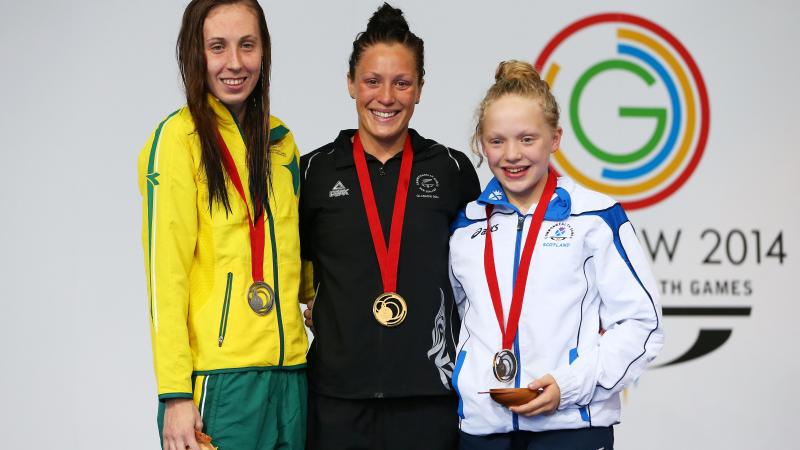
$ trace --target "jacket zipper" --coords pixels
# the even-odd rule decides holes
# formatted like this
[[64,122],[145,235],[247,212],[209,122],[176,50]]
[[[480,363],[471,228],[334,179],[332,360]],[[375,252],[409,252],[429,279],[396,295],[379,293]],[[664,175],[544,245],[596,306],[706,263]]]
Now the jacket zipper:
[[[517,273],[519,266],[519,262],[523,245],[523,230],[526,216],[521,213],[518,218],[516,237],[513,269],[512,292],[516,282]],[[515,387],[520,388],[521,364],[521,360],[517,343],[517,338],[513,345],[513,349],[518,362],[517,374],[515,378]],[[519,431],[519,417],[515,412],[512,416],[512,427],[514,431]]]
[[282,316],[280,298],[279,275],[278,270],[278,255],[274,222],[272,212],[268,202],[264,206],[267,216],[270,238],[272,258],[273,280],[273,286],[275,297],[275,305],[274,305],[277,321],[279,337],[279,357],[278,366],[283,366],[285,351],[285,339],[282,320]]
[[[272,255],[274,299],[275,303],[274,306],[277,319],[277,323],[279,338],[279,355],[278,366],[283,366],[285,351],[285,339],[282,320],[278,267],[278,255],[273,215],[268,201],[263,207],[266,212],[269,228],[271,248]],[[228,108],[233,119],[243,140],[246,141],[245,137],[240,124],[235,114]],[[221,347],[225,332],[221,332],[219,344]]]
[[227,277],[226,287],[223,304],[220,323],[219,329],[218,346],[222,347],[225,336],[227,329],[227,325],[229,313],[231,292],[232,288],[232,282],[233,276],[231,272],[228,272]]

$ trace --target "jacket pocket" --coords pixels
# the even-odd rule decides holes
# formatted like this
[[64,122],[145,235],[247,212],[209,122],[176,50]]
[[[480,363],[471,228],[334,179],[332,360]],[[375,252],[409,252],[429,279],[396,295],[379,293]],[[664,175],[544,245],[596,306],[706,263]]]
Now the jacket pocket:
[[218,346],[222,347],[227,329],[231,295],[233,275],[232,272],[228,272],[225,292],[223,302],[219,329],[218,342]]

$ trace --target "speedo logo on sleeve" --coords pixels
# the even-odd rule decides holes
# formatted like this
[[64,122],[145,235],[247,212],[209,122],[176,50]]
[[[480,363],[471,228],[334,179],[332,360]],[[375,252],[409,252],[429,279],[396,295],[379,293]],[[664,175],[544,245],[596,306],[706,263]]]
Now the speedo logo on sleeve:
[[337,182],[329,192],[329,198],[336,197],[345,196],[349,195],[349,189],[345,187],[341,181],[337,181]]

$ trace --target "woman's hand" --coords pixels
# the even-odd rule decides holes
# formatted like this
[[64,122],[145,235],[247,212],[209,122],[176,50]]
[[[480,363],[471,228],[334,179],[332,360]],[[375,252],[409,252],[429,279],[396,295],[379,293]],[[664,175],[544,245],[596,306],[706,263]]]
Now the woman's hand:
[[528,389],[533,390],[543,389],[543,391],[533,400],[523,405],[515,406],[509,408],[512,412],[526,416],[532,416],[542,414],[547,414],[555,412],[560,403],[560,388],[552,375],[547,374],[542,377],[535,380],[528,385]]
[[314,332],[313,325],[312,311],[314,303],[313,299],[307,302],[307,309],[303,311],[303,315],[305,320],[305,325],[310,328]]
[[203,424],[199,412],[192,399],[171,399],[166,401],[166,409],[164,414],[163,435],[163,450],[184,450],[187,448],[193,450],[199,450],[200,448],[195,438],[195,430],[202,431]]

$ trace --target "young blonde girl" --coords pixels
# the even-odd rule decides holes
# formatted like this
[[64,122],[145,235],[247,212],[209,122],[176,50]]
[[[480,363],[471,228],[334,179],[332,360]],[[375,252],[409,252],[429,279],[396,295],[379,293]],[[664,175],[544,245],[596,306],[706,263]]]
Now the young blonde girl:
[[[461,449],[612,449],[614,424],[620,422],[619,392],[641,373],[662,347],[661,312],[654,280],[631,225],[620,205],[605,195],[585,189],[566,177],[557,177],[549,166],[550,155],[559,149],[561,134],[558,106],[547,85],[530,64],[509,60],[498,65],[496,80],[479,107],[472,150],[486,158],[494,177],[477,200],[468,204],[455,223],[450,243],[451,279],[462,320],[453,384],[459,394],[460,440]],[[520,405],[505,408],[481,392],[494,388],[526,388],[539,396]]]

